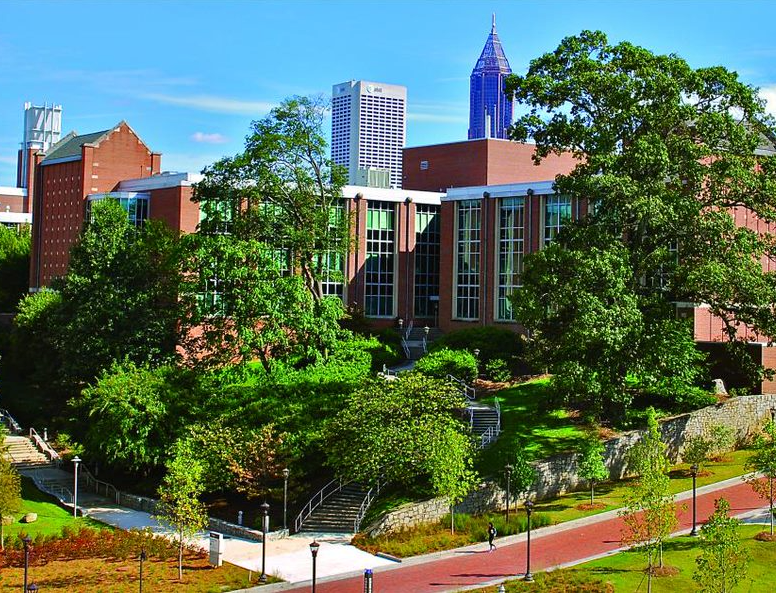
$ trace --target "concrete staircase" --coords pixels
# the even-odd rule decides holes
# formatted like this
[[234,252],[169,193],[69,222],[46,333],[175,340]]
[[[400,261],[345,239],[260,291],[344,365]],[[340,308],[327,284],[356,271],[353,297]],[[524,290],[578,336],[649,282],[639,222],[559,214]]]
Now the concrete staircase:
[[490,429],[497,430],[499,425],[499,420],[497,411],[492,407],[473,402],[468,406],[471,414],[471,426],[472,434],[479,438]]
[[[417,360],[425,354],[423,347],[423,340],[426,336],[424,327],[414,327],[409,331],[403,330],[402,334],[409,351],[408,360]],[[443,335],[440,329],[435,327],[430,329],[426,339],[427,347],[434,341]]]
[[20,473],[24,472],[57,467],[46,456],[35,447],[29,438],[22,436],[6,436],[4,443],[6,449],[4,456],[11,460],[12,464]]
[[367,495],[368,487],[355,483],[351,483],[342,487],[342,489],[330,495],[304,521],[299,531],[309,533],[354,533],[354,524],[362,503]]

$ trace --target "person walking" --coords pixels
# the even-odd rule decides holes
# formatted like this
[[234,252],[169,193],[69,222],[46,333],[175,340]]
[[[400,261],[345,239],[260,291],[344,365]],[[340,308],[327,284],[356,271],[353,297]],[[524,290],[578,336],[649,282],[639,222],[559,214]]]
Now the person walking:
[[489,548],[489,552],[495,551],[496,547],[493,542],[497,534],[497,532],[492,522],[489,522],[487,531]]

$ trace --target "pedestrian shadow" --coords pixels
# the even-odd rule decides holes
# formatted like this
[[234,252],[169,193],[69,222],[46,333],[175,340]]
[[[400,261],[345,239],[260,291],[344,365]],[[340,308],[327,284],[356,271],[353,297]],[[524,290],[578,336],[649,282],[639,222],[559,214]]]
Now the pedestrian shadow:
[[488,550],[455,550],[454,553],[457,554],[480,554],[487,553],[490,551]]
[[466,578],[498,578],[513,577],[516,575],[512,573],[481,573],[465,573],[453,574],[449,576],[455,577]]

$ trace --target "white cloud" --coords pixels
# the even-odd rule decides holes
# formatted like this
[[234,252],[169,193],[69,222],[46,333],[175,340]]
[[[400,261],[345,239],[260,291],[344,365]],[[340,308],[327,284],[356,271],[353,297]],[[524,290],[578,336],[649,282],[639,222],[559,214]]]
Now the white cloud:
[[771,85],[769,86],[765,86],[760,88],[759,94],[766,102],[766,111],[772,115],[776,117],[776,85]]
[[141,95],[143,99],[205,111],[230,114],[239,114],[257,116],[268,112],[277,105],[269,102],[251,101],[209,95],[175,96],[163,94],[150,93]]
[[198,131],[191,135],[191,138],[194,142],[210,144],[222,144],[227,142],[228,138],[223,135],[219,133],[206,133]]
[[168,171],[187,172],[199,173],[206,167],[221,159],[223,155],[209,154],[174,153],[164,153],[162,159],[163,169]]

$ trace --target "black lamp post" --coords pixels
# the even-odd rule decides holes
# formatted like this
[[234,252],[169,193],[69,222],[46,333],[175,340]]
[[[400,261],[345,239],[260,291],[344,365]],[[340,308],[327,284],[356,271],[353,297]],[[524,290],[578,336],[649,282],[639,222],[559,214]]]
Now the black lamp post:
[[771,421],[775,423],[776,423],[776,407],[774,407],[770,409],[771,417]]
[[266,501],[261,505],[262,513],[262,571],[259,580],[260,583],[266,583],[267,579],[265,570],[266,552],[266,545],[268,526],[269,520],[268,515],[269,505]]
[[320,546],[315,540],[309,545],[312,557],[312,593],[315,593],[316,587],[316,561],[318,550]]
[[691,473],[692,477],[693,501],[692,522],[692,529],[690,533],[691,536],[697,536],[698,534],[696,524],[696,480],[699,468],[698,464],[692,464],[690,468]]
[[508,523],[509,519],[510,503],[510,489],[511,475],[513,468],[511,464],[507,464],[504,469],[505,470],[506,484],[506,522]]
[[526,569],[524,581],[529,582],[533,582],[534,580],[530,567],[531,549],[531,516],[533,509],[533,503],[530,499],[525,502],[525,508],[527,516],[527,546]]
[[287,503],[288,481],[290,470],[287,468],[283,468],[282,472],[284,480],[284,490],[283,513],[283,529],[287,531]]
[[144,548],[142,548],[139,557],[139,593],[142,593],[143,589],[143,564],[146,559],[147,561],[147,556]]
[[24,549],[24,592],[26,593],[27,589],[28,581],[28,573],[29,557],[30,545],[32,541],[29,536],[24,536],[26,537],[22,538]]
[[373,593],[373,573],[372,569],[365,569],[364,574],[364,593]]

